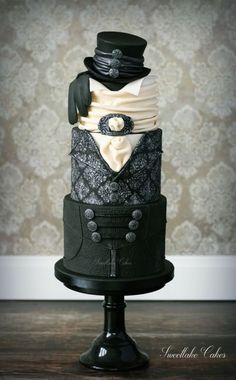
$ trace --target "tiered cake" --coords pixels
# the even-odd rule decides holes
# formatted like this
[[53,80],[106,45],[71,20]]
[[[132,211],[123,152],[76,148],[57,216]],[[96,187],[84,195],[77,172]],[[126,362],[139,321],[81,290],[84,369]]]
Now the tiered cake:
[[97,37],[97,46],[94,57],[87,57],[84,61],[87,71],[79,74],[69,87],[69,120],[71,124],[79,124],[72,129],[72,146],[70,154],[72,162],[71,193],[64,197],[64,238],[65,246],[63,262],[64,267],[77,274],[99,278],[128,279],[136,279],[161,273],[165,268],[166,199],[160,192],[161,170],[162,132],[158,127],[158,111],[157,98],[158,92],[156,79],[144,65],[143,53],[146,46],[146,40],[130,34],[114,32],[100,32]]

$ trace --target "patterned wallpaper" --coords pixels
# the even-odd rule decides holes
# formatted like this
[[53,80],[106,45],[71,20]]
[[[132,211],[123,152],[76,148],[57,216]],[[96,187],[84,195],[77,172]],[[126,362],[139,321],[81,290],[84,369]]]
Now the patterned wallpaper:
[[236,175],[235,171],[236,155],[236,82],[235,78],[236,66],[236,2],[232,1],[179,0],[175,1],[89,0],[84,1],[62,0],[0,0],[1,55],[0,118],[1,122],[0,137],[1,154],[0,193],[1,205],[0,212],[1,254],[30,255],[63,254],[62,216],[62,197],[70,191],[70,160],[68,155],[70,147],[71,129],[67,121],[67,91],[69,83],[79,71],[83,71],[83,57],[93,55],[97,32],[104,30],[127,31],[147,38],[146,63],[158,76],[160,92],[160,110],[164,141],[162,192],[168,199],[167,254],[210,255],[236,253]]

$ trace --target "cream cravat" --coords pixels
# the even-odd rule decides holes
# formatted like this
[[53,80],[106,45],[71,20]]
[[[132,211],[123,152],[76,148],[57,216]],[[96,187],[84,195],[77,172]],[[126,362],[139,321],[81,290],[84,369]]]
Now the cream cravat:
[[[106,139],[101,139],[100,145],[99,149],[100,149],[101,154],[107,163],[108,163],[112,170],[117,172],[121,170],[121,169],[128,160],[132,152],[132,148],[131,144],[126,136],[106,136]],[[124,126],[124,122],[122,118],[118,117],[113,118],[109,119],[109,126],[112,131],[121,131]]]

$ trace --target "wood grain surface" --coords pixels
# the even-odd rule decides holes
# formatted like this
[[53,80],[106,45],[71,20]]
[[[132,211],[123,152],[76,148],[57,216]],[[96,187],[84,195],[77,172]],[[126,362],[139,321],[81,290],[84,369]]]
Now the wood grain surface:
[[[102,303],[98,301],[75,301],[71,302],[39,301],[1,301],[0,306],[0,379],[87,379],[137,379],[194,380],[198,379],[207,380],[215,379],[230,380],[236,380],[236,302],[187,302],[127,301],[126,316],[126,324],[127,332],[134,338],[141,349],[150,355],[150,363],[147,368],[117,373],[102,372],[88,369],[79,363],[79,354],[85,351],[89,346],[92,340],[103,330],[103,312]],[[162,351],[171,346],[170,351],[174,354],[180,354],[183,349],[188,346],[188,354],[192,350],[198,357],[167,358]],[[214,353],[220,348],[221,357],[212,358],[208,355],[204,356],[200,349],[214,345]]]

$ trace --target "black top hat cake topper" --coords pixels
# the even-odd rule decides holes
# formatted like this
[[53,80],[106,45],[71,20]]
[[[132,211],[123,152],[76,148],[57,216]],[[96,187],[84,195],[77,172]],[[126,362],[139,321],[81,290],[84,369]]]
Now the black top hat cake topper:
[[109,31],[110,32],[100,32],[97,36],[97,46],[95,49],[95,55],[92,57],[87,57],[84,59],[84,63],[91,77],[100,81],[119,83],[125,84],[148,75],[152,71],[148,68],[144,67],[144,60],[143,53],[147,44],[146,40],[138,36],[126,33]]
[[88,116],[88,109],[92,99],[89,84],[90,77],[100,82],[110,90],[115,91],[120,89],[127,84],[135,80],[140,79],[146,76],[150,73],[151,69],[144,67],[144,59],[143,54],[147,44],[146,40],[138,36],[122,32],[104,31],[97,34],[97,44],[94,57],[85,57],[84,63],[88,71],[80,73],[77,76],[70,84],[68,98],[68,117],[70,124],[75,124],[78,120],[77,109],[81,116]]

